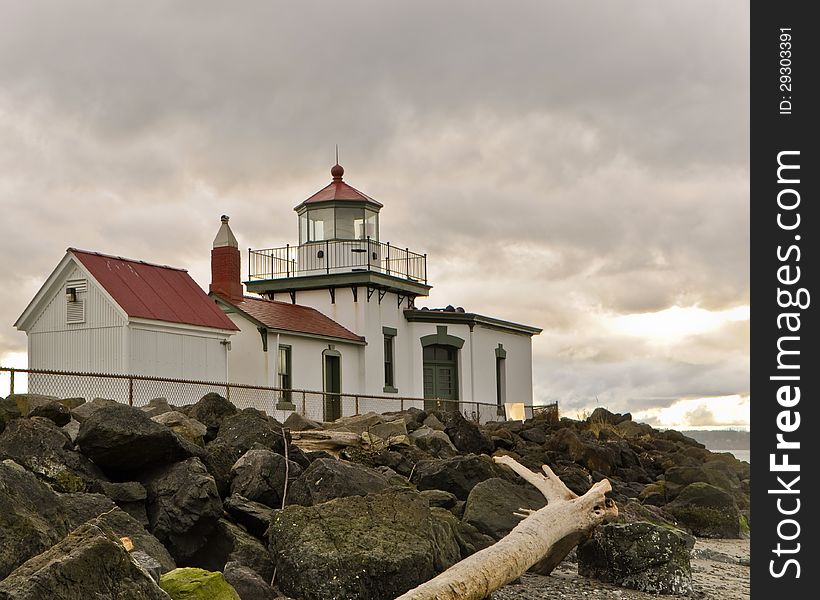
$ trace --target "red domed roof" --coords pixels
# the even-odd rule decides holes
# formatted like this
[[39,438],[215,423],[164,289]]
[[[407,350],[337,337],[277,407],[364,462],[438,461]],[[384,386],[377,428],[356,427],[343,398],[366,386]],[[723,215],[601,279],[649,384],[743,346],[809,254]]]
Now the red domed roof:
[[381,203],[354,188],[343,181],[344,168],[337,163],[331,168],[332,182],[298,205],[294,210],[298,210],[306,205],[329,201],[341,201],[364,202],[376,208],[384,207]]

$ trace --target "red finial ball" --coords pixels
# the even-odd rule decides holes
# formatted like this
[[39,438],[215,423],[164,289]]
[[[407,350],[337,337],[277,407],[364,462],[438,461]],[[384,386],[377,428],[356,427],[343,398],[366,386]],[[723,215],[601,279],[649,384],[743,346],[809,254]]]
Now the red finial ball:
[[331,169],[331,174],[334,180],[341,180],[344,173],[343,167],[337,163]]

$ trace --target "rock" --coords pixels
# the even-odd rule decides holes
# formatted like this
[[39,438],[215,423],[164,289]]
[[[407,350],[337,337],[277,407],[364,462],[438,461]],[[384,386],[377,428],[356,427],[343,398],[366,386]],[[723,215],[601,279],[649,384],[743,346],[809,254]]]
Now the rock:
[[38,405],[29,412],[29,417],[36,416],[46,418],[50,420],[60,427],[64,426],[71,421],[71,414],[69,409],[58,400],[54,400],[45,404]]
[[428,415],[422,423],[422,425],[434,430],[444,432],[445,428],[444,424],[434,415]]
[[160,586],[172,600],[241,600],[239,596],[234,589],[225,579],[221,572],[210,572],[199,568],[187,567],[177,569],[161,576]]
[[706,483],[698,482],[689,485],[683,489],[674,501],[666,505],[663,509],[698,536],[713,538],[740,538],[740,513],[733,496],[721,489]]
[[604,423],[612,425],[617,425],[623,422],[631,421],[632,417],[630,413],[620,414],[613,413],[602,407],[597,407],[587,419],[587,423]]
[[87,522],[95,520],[111,529],[118,538],[127,537],[131,539],[136,550],[143,551],[159,563],[162,572],[170,571],[176,567],[174,560],[164,546],[152,535],[146,530],[142,524],[119,508],[108,498],[100,494],[76,493],[62,495],[61,499],[65,508],[65,514],[71,529],[75,529]]
[[435,489],[451,492],[459,499],[466,500],[473,487],[480,482],[495,477],[504,476],[504,472],[488,458],[474,455],[466,455],[444,460],[430,460],[418,462],[410,480],[421,490]]
[[408,434],[407,428],[404,419],[393,419],[395,420],[386,421],[372,426],[368,431],[371,437],[375,437],[390,442],[396,439],[407,436]]
[[227,562],[236,562],[251,569],[266,581],[270,581],[273,575],[274,567],[271,557],[266,548],[259,540],[227,520],[221,519],[203,547],[189,559],[189,564],[211,571],[223,571]]
[[278,587],[285,594],[307,600],[324,600],[330,598],[367,598],[371,600],[390,600],[434,576],[436,560],[441,561],[434,537],[432,520],[428,504],[418,493],[408,490],[390,490],[375,494],[342,498],[311,507],[290,506],[276,513],[268,534],[270,549],[276,563]]
[[150,555],[140,550],[135,550],[130,553],[132,560],[138,565],[153,579],[155,583],[159,584],[161,573],[162,575],[163,569],[161,563]]
[[701,482],[707,483],[730,493],[739,492],[741,487],[740,481],[735,474],[730,471],[724,471],[718,468],[688,467],[674,467],[667,470],[665,474],[665,480],[669,483],[678,484],[681,489],[692,483]]
[[434,568],[436,572],[443,572],[453,565],[459,562],[462,558],[460,545],[457,540],[459,533],[459,521],[448,510],[437,508],[430,511],[430,517],[433,541],[437,550],[434,556]]
[[225,566],[223,574],[225,578],[232,586],[238,594],[241,600],[277,600],[278,595],[269,584],[259,576],[256,572],[249,568],[236,562],[228,562]]
[[90,402],[86,402],[79,406],[71,410],[72,416],[74,419],[81,423],[85,421],[92,414],[101,408],[118,404],[116,401],[103,398],[93,398]]
[[627,439],[634,439],[652,435],[655,431],[651,426],[645,423],[640,423],[629,420],[618,423],[615,428],[621,436]]
[[140,407],[140,410],[146,413],[146,415],[152,418],[154,417],[174,410],[174,408],[169,404],[167,399],[162,397],[156,398],[150,400],[147,405]]
[[206,439],[210,440],[215,438],[225,418],[237,414],[238,410],[235,406],[219,394],[211,392],[205,395],[188,410],[188,416],[198,421],[206,426],[207,430]]
[[496,540],[480,532],[472,525],[461,520],[450,511],[441,508],[433,507],[430,514],[436,519],[449,523],[454,534],[456,543],[458,544],[460,556],[462,560],[470,555],[494,544]]
[[330,424],[326,425],[325,429],[332,430],[346,431],[359,434],[369,431],[370,428],[384,422],[382,415],[373,412],[369,412],[364,414],[340,418]]
[[[568,488],[575,493],[580,496],[587,492],[592,485],[590,473],[582,467],[568,461],[560,461],[553,469],[555,473]],[[540,470],[540,465],[535,467]]]
[[97,408],[82,424],[76,441],[82,452],[107,472],[117,477],[141,471],[147,468],[186,459],[197,453],[193,444],[187,443],[175,435],[166,427],[153,421],[141,410],[120,404],[116,404]]
[[53,421],[40,417],[33,417],[29,419],[14,419],[0,436],[0,459],[11,459],[36,474],[50,484],[56,491],[75,492],[98,487],[100,482],[107,479],[100,469],[79,453],[73,451],[70,439]]
[[177,411],[169,411],[150,418],[155,422],[162,424],[189,441],[199,446],[204,446],[204,438],[207,432],[207,428],[204,424]]
[[618,506],[619,512],[617,522],[622,523],[627,523],[643,521],[666,527],[678,528],[677,524],[674,517],[658,506],[648,505],[642,504],[633,498],[631,498]]
[[9,403],[13,403],[17,406],[20,416],[31,416],[32,411],[39,407],[59,401],[59,398],[54,396],[30,393],[21,393],[17,394],[11,394],[5,399]]
[[424,490],[419,493],[428,501],[431,508],[436,507],[443,508],[449,510],[453,508],[458,501],[457,497],[452,493],[441,490]]
[[149,522],[149,530],[164,544],[177,563],[184,563],[204,545],[207,537],[213,530],[222,514],[222,504],[213,478],[198,458],[191,458],[184,461],[161,467],[144,475],[142,481],[148,496],[147,511]]
[[238,494],[250,500],[260,502],[274,508],[281,508],[285,486],[286,476],[288,481],[288,485],[292,485],[302,472],[299,465],[266,448],[250,449],[232,466],[231,494]]
[[437,458],[451,458],[458,455],[458,451],[452,443],[447,435],[444,431],[432,429],[427,426],[422,426],[411,433],[410,438],[420,449]]
[[124,511],[130,515],[144,526],[148,527],[148,521],[145,507],[147,496],[145,488],[139,482],[132,481],[128,482],[103,482],[101,485],[102,493],[112,500]]
[[167,600],[167,596],[156,584],[131,558],[115,534],[103,524],[96,520],[82,525],[57,544],[26,562],[0,583],[0,598],[12,598],[16,600],[44,600],[43,590],[48,590],[48,597],[63,600],[87,600],[91,598],[114,598],[118,600]]
[[546,501],[542,494],[530,486],[526,487],[514,484],[499,478],[493,478],[478,483],[471,491],[467,499],[463,517],[464,521],[474,526],[481,532],[497,540],[505,536],[517,525],[521,522],[521,518],[513,514],[523,508],[538,510],[546,505]]
[[536,444],[541,445],[545,443],[547,439],[546,433],[542,427],[535,426],[524,430],[518,435],[524,439],[530,441]]
[[[0,435],[4,431],[8,423],[10,423],[13,419],[20,418],[20,414],[19,411],[14,403],[8,403],[0,396]],[[9,410],[12,406],[13,410]]]
[[223,440],[214,440],[206,444],[205,449],[205,455],[201,459],[212,476],[214,477],[220,496],[224,498],[230,494],[230,487],[232,475],[231,469],[242,454],[240,450],[230,445]]
[[69,398],[64,398],[59,400],[59,403],[63,405],[71,411],[77,408],[82,405],[86,402],[85,398],[81,397],[71,397]]
[[223,505],[225,511],[238,523],[247,529],[249,533],[260,539],[264,539],[267,530],[273,517],[274,509],[260,503],[249,500],[239,495],[231,495],[225,501]]
[[47,485],[12,460],[0,461],[0,580],[28,559],[43,552],[64,537],[71,529],[65,516],[63,503],[57,494]]
[[564,454],[573,461],[587,468],[590,472],[597,471],[606,476],[611,475],[620,464],[620,449],[617,444],[599,444],[591,433],[587,433],[594,441],[583,439],[573,430],[569,428],[563,428],[550,437],[544,445],[546,449]]
[[293,484],[290,488],[288,496],[288,503],[310,506],[322,503],[337,498],[352,496],[363,496],[368,494],[382,491],[390,487],[388,478],[375,470],[358,464],[332,459],[318,459],[311,464]]
[[222,420],[216,440],[220,440],[241,453],[248,451],[255,443],[270,449],[279,454],[284,454],[283,426],[274,419],[253,408],[247,408],[233,415],[225,416]]
[[80,424],[77,420],[71,418],[68,423],[61,427],[62,431],[68,435],[73,445],[76,440],[76,438],[79,432]]
[[625,524],[610,523],[596,528],[591,538],[580,545],[577,550],[579,575],[650,593],[687,595],[693,592],[689,554],[695,539],[679,530],[644,522]]
[[445,432],[455,447],[462,453],[485,454],[491,454],[494,450],[494,445],[488,436],[482,432],[476,424],[465,419],[463,415],[457,411],[440,411],[436,415],[441,421],[445,428]]
[[283,423],[284,427],[289,430],[294,431],[319,430],[323,429],[322,424],[316,421],[314,421],[303,416],[297,412],[292,412]]

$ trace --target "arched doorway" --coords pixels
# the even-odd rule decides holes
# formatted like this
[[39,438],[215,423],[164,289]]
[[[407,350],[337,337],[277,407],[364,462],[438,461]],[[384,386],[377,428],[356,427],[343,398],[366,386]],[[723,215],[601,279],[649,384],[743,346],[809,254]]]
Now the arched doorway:
[[453,410],[457,409],[457,404],[445,401],[458,401],[459,397],[458,390],[458,350],[456,346],[441,344],[430,344],[423,347],[423,386],[425,402],[425,410],[432,410],[438,408]]

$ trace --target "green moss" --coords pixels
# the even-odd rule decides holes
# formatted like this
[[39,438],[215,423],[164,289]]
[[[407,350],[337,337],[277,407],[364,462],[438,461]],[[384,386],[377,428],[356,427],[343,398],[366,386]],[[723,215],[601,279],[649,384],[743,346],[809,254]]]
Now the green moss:
[[750,535],[750,525],[748,520],[745,515],[741,514],[739,518],[739,526],[741,535],[746,536]]
[[162,575],[160,579],[160,587],[174,600],[240,600],[239,596],[234,589],[225,579],[221,572],[211,572],[196,568],[178,568]]

